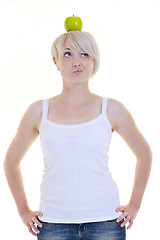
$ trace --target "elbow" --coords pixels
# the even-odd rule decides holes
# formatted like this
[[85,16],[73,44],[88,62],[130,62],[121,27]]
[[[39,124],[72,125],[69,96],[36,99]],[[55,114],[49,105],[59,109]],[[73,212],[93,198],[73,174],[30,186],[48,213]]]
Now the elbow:
[[4,171],[7,176],[7,174],[8,172],[11,167],[12,167],[10,162],[8,158],[5,158],[3,164]]
[[146,153],[146,157],[148,160],[148,161],[152,163],[152,160],[153,156],[151,148],[148,146]]
[[3,164],[4,171],[6,172],[6,171],[8,167],[8,160],[9,159],[5,158]]
[[146,161],[148,166],[149,166],[150,169],[152,165],[152,161],[153,155],[151,150],[149,146],[145,159],[145,161]]
[[153,156],[152,151],[150,147],[151,146],[146,146],[141,153],[142,154],[137,155],[137,159],[141,161],[145,164],[149,165],[151,168],[152,162],[152,160]]
[[149,149],[149,154],[147,155],[149,155],[150,167],[152,165],[153,155],[153,154],[150,148]]
[[9,172],[10,166],[6,158],[3,163],[4,172],[7,178]]
[[20,165],[18,161],[12,160],[14,159],[6,156],[4,160],[3,165],[4,171],[6,176],[9,174]]

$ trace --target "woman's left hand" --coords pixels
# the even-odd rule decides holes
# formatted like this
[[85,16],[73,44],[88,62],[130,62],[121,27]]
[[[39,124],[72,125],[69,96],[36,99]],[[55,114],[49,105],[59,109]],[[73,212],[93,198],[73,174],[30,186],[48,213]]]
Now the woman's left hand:
[[121,216],[117,218],[117,220],[115,221],[120,222],[123,218],[124,220],[124,222],[119,226],[124,227],[127,223],[128,221],[129,223],[129,224],[127,228],[128,229],[130,229],[133,224],[133,222],[137,215],[139,209],[134,205],[130,203],[130,204],[123,206],[118,207],[116,210],[116,212],[122,212]]

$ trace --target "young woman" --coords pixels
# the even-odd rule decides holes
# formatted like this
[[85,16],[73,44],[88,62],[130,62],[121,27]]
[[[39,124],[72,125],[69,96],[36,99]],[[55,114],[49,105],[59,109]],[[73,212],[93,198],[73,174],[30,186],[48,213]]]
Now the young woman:
[[[54,42],[52,46],[52,53],[53,59],[62,77],[63,87],[61,94],[49,99],[42,100],[32,103],[25,113],[20,123],[17,133],[12,142],[7,152],[4,164],[5,171],[9,186],[17,205],[18,211],[24,223],[32,234],[38,237],[39,240],[73,240],[80,239],[84,240],[103,239],[113,240],[117,239],[122,240],[126,239],[126,223],[128,229],[131,227],[141,205],[142,198],[146,187],[150,172],[152,159],[150,147],[136,126],[134,121],[131,115],[125,107],[119,101],[91,93],[88,86],[89,80],[98,70],[99,62],[99,52],[97,44],[92,36],[88,32],[73,31],[61,35]],[[118,189],[108,169],[108,151],[111,138],[114,131],[120,135],[131,149],[137,158],[134,183],[132,194],[128,205],[120,206]],[[44,172],[41,186],[40,207],[39,211],[33,211],[29,208],[22,181],[20,167],[20,163],[29,148],[40,134],[41,145],[44,157]]]

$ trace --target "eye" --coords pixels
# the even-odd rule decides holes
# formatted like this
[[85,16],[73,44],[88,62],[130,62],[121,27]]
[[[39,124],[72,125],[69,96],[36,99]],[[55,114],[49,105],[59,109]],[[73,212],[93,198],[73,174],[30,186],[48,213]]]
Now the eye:
[[66,57],[71,57],[71,52],[65,52],[64,55]]
[[86,58],[90,56],[87,54],[87,53],[83,53],[81,54],[83,58]]

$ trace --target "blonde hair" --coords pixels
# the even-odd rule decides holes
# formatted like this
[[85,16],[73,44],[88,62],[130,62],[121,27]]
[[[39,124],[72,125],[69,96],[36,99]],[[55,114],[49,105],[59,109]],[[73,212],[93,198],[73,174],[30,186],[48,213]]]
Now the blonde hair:
[[66,40],[68,41],[71,47],[76,48],[86,53],[91,57],[93,58],[94,64],[92,75],[92,76],[97,72],[99,67],[100,59],[99,49],[97,44],[95,40],[91,34],[87,32],[81,31],[72,31],[65,33],[56,38],[53,43],[51,49],[52,58],[55,63],[55,65],[58,59],[58,54],[59,50],[63,47]]

